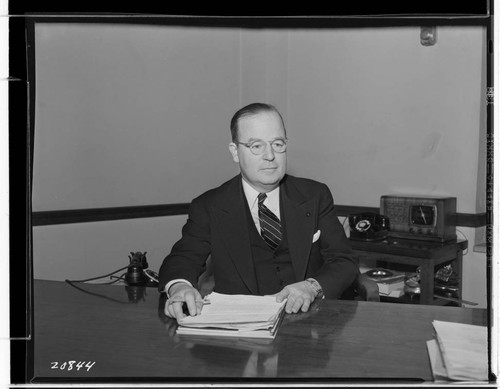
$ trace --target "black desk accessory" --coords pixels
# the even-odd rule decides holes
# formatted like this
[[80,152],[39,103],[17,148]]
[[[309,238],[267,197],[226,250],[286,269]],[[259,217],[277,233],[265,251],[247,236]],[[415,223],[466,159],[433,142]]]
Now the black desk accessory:
[[385,239],[388,235],[390,228],[389,218],[379,214],[370,212],[349,215],[350,239],[354,240],[369,241],[376,241]]

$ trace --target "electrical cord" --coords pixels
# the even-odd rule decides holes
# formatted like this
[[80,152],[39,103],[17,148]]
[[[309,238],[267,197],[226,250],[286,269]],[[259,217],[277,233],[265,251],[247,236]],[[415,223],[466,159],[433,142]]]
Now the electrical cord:
[[81,282],[81,283],[95,280],[100,279],[113,275],[118,272],[128,268],[131,265],[127,265],[127,266],[121,268],[117,270],[102,276],[95,277],[87,279],[79,280],[64,280],[67,282],[72,283],[76,283]]
[[[67,280],[65,280],[69,285],[87,294],[102,298],[110,301],[122,304],[129,304],[129,302],[127,302],[116,299],[103,295],[93,292],[88,291],[74,284],[73,283],[73,281]],[[74,282],[78,282],[79,281],[74,281]]]
[[144,272],[145,275],[152,281],[158,283],[159,281],[159,275],[155,272],[149,269],[145,269]]
[[116,280],[112,281],[106,283],[102,283],[105,284],[110,285],[118,282],[122,280],[125,280],[125,277],[126,273],[123,273],[122,275],[118,277],[116,276],[110,276],[111,279],[115,279]]
[[[147,267],[147,263],[143,254],[142,256],[141,265],[138,265],[135,256],[142,253],[130,253],[135,257],[133,258],[129,257],[132,262],[128,265],[120,268],[107,274],[91,278],[76,280],[70,280],[66,279],[65,282],[71,286],[85,293],[111,301],[123,304],[128,304],[128,303],[97,293],[86,290],[76,285],[78,283],[83,283],[108,277],[112,281],[96,283],[92,283],[95,285],[109,285],[114,284],[121,280],[125,280],[128,285],[131,281],[127,279],[130,269],[137,271],[140,270],[140,273],[144,274],[150,280],[157,283],[159,278],[156,272],[149,270],[143,270],[142,267]],[[125,287],[129,296],[129,301],[137,302],[140,295],[144,299],[145,290],[139,289],[135,287],[135,285]],[[129,270],[119,276],[115,276],[115,274],[126,269]]]
[[[139,252],[135,253],[131,252],[133,258],[129,256],[131,263],[114,271],[104,275],[85,279],[75,280],[64,280],[68,283],[83,283],[108,277],[112,280],[108,282],[94,283],[95,284],[109,285],[114,284],[123,279],[128,284],[136,285],[137,284],[142,284],[144,279],[148,280],[154,284],[158,284],[159,280],[159,274],[149,269],[142,269],[149,267],[145,258],[145,253],[143,254]],[[113,275],[117,273],[127,268],[127,272],[118,277]],[[136,257],[140,255],[140,260],[141,264],[139,265]]]

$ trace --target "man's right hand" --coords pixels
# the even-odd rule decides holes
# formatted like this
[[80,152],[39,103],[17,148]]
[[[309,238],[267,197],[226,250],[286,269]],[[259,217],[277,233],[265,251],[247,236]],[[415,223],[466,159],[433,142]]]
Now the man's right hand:
[[198,290],[190,285],[182,282],[179,282],[172,285],[168,291],[170,296],[165,305],[165,315],[172,318],[179,320],[186,316],[183,309],[185,303],[190,316],[200,315],[203,306],[202,297]]

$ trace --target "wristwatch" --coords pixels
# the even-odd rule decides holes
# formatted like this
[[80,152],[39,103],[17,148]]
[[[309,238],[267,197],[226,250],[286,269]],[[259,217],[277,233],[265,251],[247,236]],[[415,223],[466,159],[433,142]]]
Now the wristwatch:
[[311,287],[312,287],[315,294],[315,298],[324,298],[324,293],[320,284],[313,278],[309,278],[305,280],[305,281],[310,283]]

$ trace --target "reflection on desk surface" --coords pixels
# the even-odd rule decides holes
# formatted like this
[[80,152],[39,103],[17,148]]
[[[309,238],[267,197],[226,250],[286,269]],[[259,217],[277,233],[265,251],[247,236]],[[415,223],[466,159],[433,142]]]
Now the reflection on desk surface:
[[[196,336],[182,336],[175,333],[176,322],[163,314],[165,299],[155,288],[144,288],[133,291],[123,286],[81,284],[76,288],[63,282],[36,280],[34,286],[34,382],[76,379],[82,381],[106,378],[147,381],[153,379],[168,382],[193,378],[210,380],[220,378],[237,379],[243,377],[310,379],[353,380],[359,379],[429,381],[433,379],[425,343],[433,337],[432,320],[442,320],[481,325],[486,325],[486,311],[481,309],[331,300],[322,300],[313,304],[309,312],[286,315],[277,336],[273,341],[254,339],[218,339]],[[94,362],[90,368],[69,369],[70,361],[75,368],[77,362]]]

